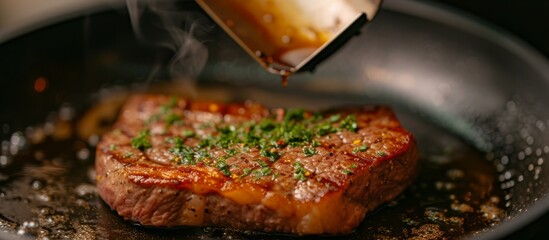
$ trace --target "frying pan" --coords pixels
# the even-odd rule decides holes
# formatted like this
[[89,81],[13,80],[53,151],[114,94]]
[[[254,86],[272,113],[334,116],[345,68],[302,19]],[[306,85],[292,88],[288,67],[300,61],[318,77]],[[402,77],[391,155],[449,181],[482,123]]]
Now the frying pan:
[[[491,182],[505,216],[500,222],[457,233],[473,239],[489,239],[507,237],[546,213],[549,208],[549,136],[547,128],[549,124],[549,66],[547,60],[518,39],[501,30],[457,11],[433,4],[408,1],[386,1],[376,20],[329,59],[318,66],[314,73],[293,76],[287,89],[282,89],[277,78],[266,73],[217,27],[206,24],[202,40],[208,48],[209,58],[202,72],[191,80],[170,70],[177,68],[169,64],[174,53],[148,41],[143,42],[136,39],[124,8],[111,9],[62,21],[9,39],[0,44],[0,98],[1,102],[0,117],[2,152],[0,159],[0,226],[6,231],[0,232],[0,238],[29,238],[45,236],[52,238],[153,238],[162,239],[185,238],[264,238],[268,239],[289,238],[293,236],[240,233],[225,229],[199,228],[163,229],[134,226],[121,220],[94,194],[93,147],[101,131],[108,128],[114,117],[116,107],[129,92],[161,92],[184,94],[192,97],[235,101],[251,98],[271,106],[321,108],[345,104],[383,103],[393,106],[406,127],[416,135],[423,157],[443,161],[445,149],[450,148],[452,156],[460,160],[452,163],[467,174],[473,173],[487,164],[492,172]],[[405,199],[399,199],[369,216],[350,238],[365,239],[383,236],[400,236],[401,232],[380,232],[383,224],[390,225],[382,216],[408,214],[394,210],[409,201]],[[421,176],[444,176],[446,168],[423,168],[418,181],[432,179]],[[197,16],[203,14],[192,2],[183,2],[181,7]],[[153,37],[162,35],[152,23]],[[473,163],[461,166],[461,161]]]

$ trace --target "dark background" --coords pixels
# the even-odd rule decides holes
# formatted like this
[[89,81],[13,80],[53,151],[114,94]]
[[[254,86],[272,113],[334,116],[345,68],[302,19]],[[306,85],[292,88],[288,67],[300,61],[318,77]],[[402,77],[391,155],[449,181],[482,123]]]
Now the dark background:
[[549,0],[435,0],[438,2],[446,4],[463,10],[471,14],[481,18],[488,22],[503,28],[515,35],[520,37],[528,43],[536,48],[549,58]]
[[[504,29],[512,34],[517,36],[538,50],[549,60],[549,0],[437,0],[435,1],[459,9],[484,20],[489,23]],[[512,235],[505,239],[549,239],[549,211],[543,217]]]

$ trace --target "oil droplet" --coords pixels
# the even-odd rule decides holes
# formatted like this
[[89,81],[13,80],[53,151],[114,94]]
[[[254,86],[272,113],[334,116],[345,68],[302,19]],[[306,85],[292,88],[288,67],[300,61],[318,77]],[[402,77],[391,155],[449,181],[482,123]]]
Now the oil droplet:
[[317,40],[318,38],[318,33],[314,28],[311,27],[303,29],[302,35],[303,34],[308,38],[312,40]]
[[33,228],[37,227],[37,223],[33,221],[26,221],[24,222],[23,223],[23,227]]
[[283,35],[281,38],[282,43],[287,44],[289,44],[291,41],[292,40],[290,36],[288,35]]
[[88,159],[90,155],[90,151],[87,148],[83,148],[77,152],[77,158],[81,160],[86,160]]
[[47,79],[44,77],[38,77],[34,82],[34,90],[39,93],[43,92],[46,89],[47,85]]
[[88,139],[88,144],[91,146],[96,146],[99,141],[99,136],[95,134],[91,135]]
[[31,182],[31,188],[34,190],[39,190],[45,187],[46,184],[45,181],[36,179]]
[[81,184],[75,188],[75,193],[79,196],[93,195],[96,191],[96,187],[94,185],[88,184]]
[[271,23],[273,20],[273,15],[269,14],[264,14],[263,17],[263,21],[267,23]]
[[4,166],[8,165],[11,161],[10,160],[7,156],[3,155],[0,155],[0,166]]

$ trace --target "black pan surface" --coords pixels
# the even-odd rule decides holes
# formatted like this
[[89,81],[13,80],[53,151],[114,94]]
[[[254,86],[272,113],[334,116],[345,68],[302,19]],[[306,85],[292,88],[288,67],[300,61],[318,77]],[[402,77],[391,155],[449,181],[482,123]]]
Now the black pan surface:
[[[350,238],[412,237],[438,229],[447,237],[467,235],[474,238],[489,238],[507,235],[541,215],[549,208],[547,162],[549,143],[546,127],[549,123],[548,99],[549,77],[547,61],[512,37],[448,10],[419,3],[387,3],[376,21],[312,74],[294,76],[288,89],[281,89],[278,79],[265,73],[217,28],[210,29],[205,42],[210,52],[208,63],[196,82],[172,75],[168,62],[173,53],[156,45],[137,41],[124,10],[109,11],[64,22],[16,38],[0,45],[1,106],[0,110],[2,150],[0,158],[0,227],[6,229],[6,236],[63,238],[147,239],[200,238],[293,238],[289,236],[236,232],[229,230],[205,228],[159,229],[131,225],[117,216],[95,195],[93,166],[94,146],[101,132],[108,128],[121,101],[130,92],[153,91],[226,101],[253,99],[271,106],[322,108],[345,104],[383,103],[393,105],[403,122],[417,137],[422,155],[422,171],[414,185],[400,197],[369,216]],[[456,198],[458,202],[467,202],[476,210],[470,214],[450,209]],[[491,205],[495,218],[483,218],[486,203]],[[477,197],[468,202],[465,197],[468,192]],[[193,4],[187,4],[184,9],[198,11]],[[421,228],[427,224],[437,224],[434,228]],[[456,179],[456,173],[462,172],[464,177]]]

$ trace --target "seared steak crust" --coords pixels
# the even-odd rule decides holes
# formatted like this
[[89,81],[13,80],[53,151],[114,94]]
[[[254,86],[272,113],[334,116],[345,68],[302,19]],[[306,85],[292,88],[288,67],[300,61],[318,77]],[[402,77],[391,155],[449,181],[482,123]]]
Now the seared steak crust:
[[[411,182],[416,171],[418,156],[413,136],[402,127],[390,109],[376,106],[340,108],[316,114],[302,111],[296,121],[307,122],[309,130],[302,130],[305,137],[281,135],[284,139],[271,142],[255,139],[253,144],[232,139],[226,141],[217,137],[231,131],[250,131],[255,128],[269,131],[288,119],[289,111],[282,109],[269,110],[258,104],[248,102],[241,104],[225,104],[206,102],[196,102],[159,95],[137,95],[130,98],[123,108],[113,131],[104,135],[97,148],[96,161],[98,192],[105,202],[125,219],[152,226],[216,226],[252,230],[301,234],[344,234],[352,231],[370,211],[401,193]],[[265,119],[272,119],[264,128]]]

